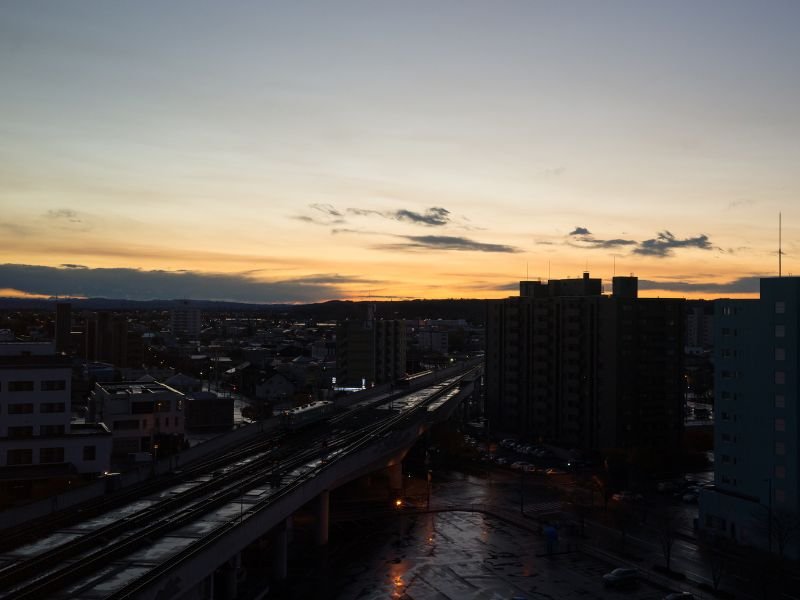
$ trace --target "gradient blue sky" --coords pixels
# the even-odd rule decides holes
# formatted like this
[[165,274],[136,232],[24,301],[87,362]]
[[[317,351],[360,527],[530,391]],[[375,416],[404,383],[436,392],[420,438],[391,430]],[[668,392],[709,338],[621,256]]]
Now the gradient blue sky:
[[649,294],[708,297],[753,291],[753,277],[775,273],[777,213],[784,214],[784,272],[796,271],[800,220],[800,35],[800,3],[794,2],[99,2],[19,1],[0,4],[0,287],[7,293],[101,295],[105,280],[116,296],[201,295],[207,280],[207,297],[259,301],[303,301],[341,297],[491,297],[507,295],[510,284],[523,277],[576,276],[587,266],[596,276],[633,272],[648,281]]

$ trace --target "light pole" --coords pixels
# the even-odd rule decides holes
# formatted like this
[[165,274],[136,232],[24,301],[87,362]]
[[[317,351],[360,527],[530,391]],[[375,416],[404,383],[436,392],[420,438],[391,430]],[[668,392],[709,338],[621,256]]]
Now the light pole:
[[765,480],[768,484],[768,550],[771,555],[772,552],[772,530],[773,526],[772,519],[772,482],[771,478],[766,478]]

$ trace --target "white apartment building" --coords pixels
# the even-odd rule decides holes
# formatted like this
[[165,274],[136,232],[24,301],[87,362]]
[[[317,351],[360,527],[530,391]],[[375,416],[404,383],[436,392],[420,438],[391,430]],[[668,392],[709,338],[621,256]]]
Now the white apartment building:
[[71,368],[69,360],[55,353],[54,344],[47,342],[1,342],[0,347],[0,481],[31,481],[78,474],[96,474],[110,469],[111,434],[102,424],[73,424],[71,412]]
[[715,304],[714,326],[715,396],[715,483],[713,489],[702,490],[700,497],[700,526],[707,535],[725,536],[743,544],[758,547],[793,558],[800,558],[800,538],[796,533],[800,520],[800,419],[798,415],[800,392],[800,320],[800,276],[761,279],[760,299],[754,300],[718,300]]
[[112,453],[116,457],[125,457],[131,454],[143,452],[151,452],[157,460],[159,453],[163,456],[180,449],[183,443],[185,426],[184,411],[185,395],[161,382],[116,382],[114,383],[97,383],[91,395],[91,407],[96,420],[104,422],[113,435]]

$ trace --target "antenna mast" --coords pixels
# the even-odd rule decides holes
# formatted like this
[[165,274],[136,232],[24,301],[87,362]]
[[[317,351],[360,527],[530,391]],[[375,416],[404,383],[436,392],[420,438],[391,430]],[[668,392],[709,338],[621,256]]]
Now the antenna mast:
[[779,242],[778,253],[779,271],[778,276],[782,278],[782,215],[779,211]]

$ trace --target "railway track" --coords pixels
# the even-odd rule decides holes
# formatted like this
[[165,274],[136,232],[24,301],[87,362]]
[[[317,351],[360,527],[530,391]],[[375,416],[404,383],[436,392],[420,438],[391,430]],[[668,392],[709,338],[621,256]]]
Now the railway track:
[[[0,569],[0,598],[36,598],[49,597],[70,583],[100,570],[115,560],[128,555],[234,501],[242,495],[244,489],[252,489],[269,484],[271,492],[248,510],[253,513],[267,509],[277,500],[292,492],[304,482],[346,455],[374,442],[376,438],[391,431],[455,387],[469,372],[436,386],[418,405],[397,413],[391,412],[365,426],[335,434],[330,433],[380,404],[387,403],[387,398],[332,417],[326,424],[325,435],[317,428],[290,435],[283,432],[232,450],[223,457],[199,463],[181,473],[180,481],[190,481],[217,472],[208,479],[131,515],[23,560],[14,562]],[[170,568],[212,543],[237,523],[225,522],[162,564],[113,594],[111,598],[133,598],[138,590]],[[80,513],[80,520],[103,513],[128,501],[141,499],[142,490],[159,491],[163,486],[136,487],[108,500],[91,504]],[[65,518],[47,520],[53,532],[53,523],[75,522]],[[322,447],[317,442],[325,440],[324,451],[329,460],[321,460]]]

